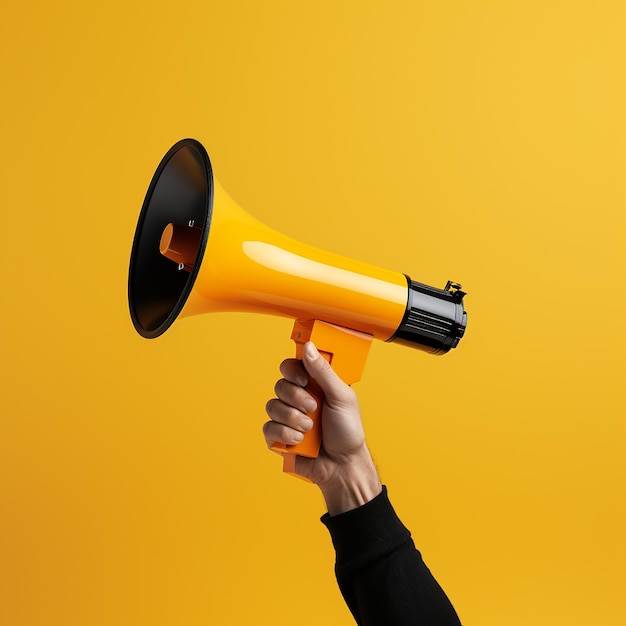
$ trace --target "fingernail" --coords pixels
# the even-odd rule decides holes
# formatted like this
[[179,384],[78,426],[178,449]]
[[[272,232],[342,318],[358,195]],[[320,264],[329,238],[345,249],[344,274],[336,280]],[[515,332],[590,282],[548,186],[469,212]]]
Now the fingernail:
[[306,418],[302,420],[302,427],[303,431],[308,432],[312,428],[314,423],[313,422],[310,418]]
[[309,398],[303,401],[303,409],[304,407],[306,413],[310,413],[314,411],[317,407],[317,402],[311,398]]
[[301,374],[296,377],[296,381],[300,386],[305,387],[308,383],[308,378],[305,374]]
[[303,441],[304,437],[304,434],[296,431],[293,435],[293,439],[297,442],[299,442]]
[[306,343],[304,347],[304,351],[307,357],[312,360],[318,357],[319,353],[316,347],[313,343],[309,341],[309,342]]

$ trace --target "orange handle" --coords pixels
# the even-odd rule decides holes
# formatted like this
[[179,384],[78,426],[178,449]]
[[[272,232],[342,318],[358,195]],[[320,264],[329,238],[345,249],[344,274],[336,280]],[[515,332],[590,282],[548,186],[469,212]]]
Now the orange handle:
[[[301,360],[304,345],[308,340],[313,342],[322,356],[330,363],[337,374],[348,385],[360,380],[367,358],[372,339],[371,335],[334,325],[318,320],[296,320],[291,337],[296,344],[296,358]],[[283,472],[294,473],[296,455],[315,458],[319,455],[322,441],[322,432],[321,411],[324,399],[324,394],[316,381],[310,377],[306,389],[316,399],[317,409],[308,415],[314,424],[311,430],[306,433],[302,442],[296,445],[274,444],[271,449],[284,454]]]

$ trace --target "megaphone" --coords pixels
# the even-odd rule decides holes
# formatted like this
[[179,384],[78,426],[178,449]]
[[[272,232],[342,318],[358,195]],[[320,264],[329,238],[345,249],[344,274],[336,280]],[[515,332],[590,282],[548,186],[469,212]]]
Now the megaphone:
[[[443,354],[457,346],[465,331],[467,320],[461,286],[450,281],[441,289],[422,284],[402,273],[380,268],[310,246],[278,232],[252,217],[231,199],[214,178],[209,157],[201,143],[193,139],[183,139],[175,144],[162,159],[150,183],[139,217],[131,253],[128,287],[130,315],[136,331],[145,338],[155,338],[164,333],[178,317],[221,311],[259,313],[283,316],[296,320],[292,336],[296,343],[296,356],[301,357],[301,347],[311,339],[347,384],[359,381],[372,338],[407,345],[432,354]],[[317,457],[321,435],[319,420],[301,444],[281,449],[287,457],[299,454]]]

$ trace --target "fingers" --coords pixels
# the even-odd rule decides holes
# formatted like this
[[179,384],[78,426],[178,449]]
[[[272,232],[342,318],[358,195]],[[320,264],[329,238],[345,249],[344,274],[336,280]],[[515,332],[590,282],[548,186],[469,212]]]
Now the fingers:
[[289,381],[302,387],[305,387],[308,383],[309,377],[301,361],[296,359],[285,359],[280,366],[280,371],[284,378]]
[[304,434],[312,428],[313,422],[305,413],[315,411],[317,403],[300,385],[289,380],[298,380],[305,383],[308,379],[300,363],[294,359],[289,359],[281,364],[281,371],[285,377],[276,383],[275,390],[277,397],[268,401],[266,405],[266,411],[271,420],[264,425],[263,430],[267,445],[271,448],[274,443],[282,443],[288,445],[292,445],[302,442]]
[[263,433],[268,447],[272,447],[276,443],[282,443],[286,445],[294,445],[301,442],[304,438],[304,433],[308,432],[313,426],[313,421],[305,414],[301,411],[293,407],[286,404],[278,399],[271,399],[266,406],[266,411],[271,420],[263,425]]
[[312,342],[307,342],[304,347],[303,352],[303,364],[310,376],[316,380],[329,402],[336,401],[351,402],[353,393],[349,386],[345,384],[335,372],[327,361],[320,354],[315,346]]
[[266,405],[266,411],[271,420],[286,426],[292,429],[302,432],[306,432],[310,430],[313,424],[311,418],[303,411],[286,403],[276,398],[268,401]]
[[283,403],[304,413],[312,413],[317,407],[317,403],[310,393],[298,385],[292,383],[285,379],[281,379],[275,385],[274,390],[278,399]]
[[263,432],[267,447],[271,449],[274,444],[279,443],[287,445],[294,445],[300,443],[304,438],[304,433],[300,431],[274,421],[269,421],[264,424],[263,428]]

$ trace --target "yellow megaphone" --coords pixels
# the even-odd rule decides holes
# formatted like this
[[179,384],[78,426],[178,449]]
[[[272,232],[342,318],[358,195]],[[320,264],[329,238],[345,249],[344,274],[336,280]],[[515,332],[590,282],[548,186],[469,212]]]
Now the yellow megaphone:
[[[402,343],[434,354],[442,354],[457,346],[465,331],[467,320],[460,285],[449,281],[443,290],[415,282],[404,274],[380,268],[312,247],[277,232],[249,215],[230,198],[214,178],[208,154],[202,145],[194,139],[184,139],[175,144],[162,159],[150,184],[139,218],[132,249],[129,273],[129,302],[131,318],[136,329],[143,337],[154,338],[165,332],[177,317],[220,311],[263,313],[296,319],[292,338],[296,341],[298,358],[305,341],[312,340],[346,383],[351,384],[360,379],[372,338]],[[316,425],[297,446],[289,446],[281,451],[316,457],[321,439],[321,423],[312,415]]]

